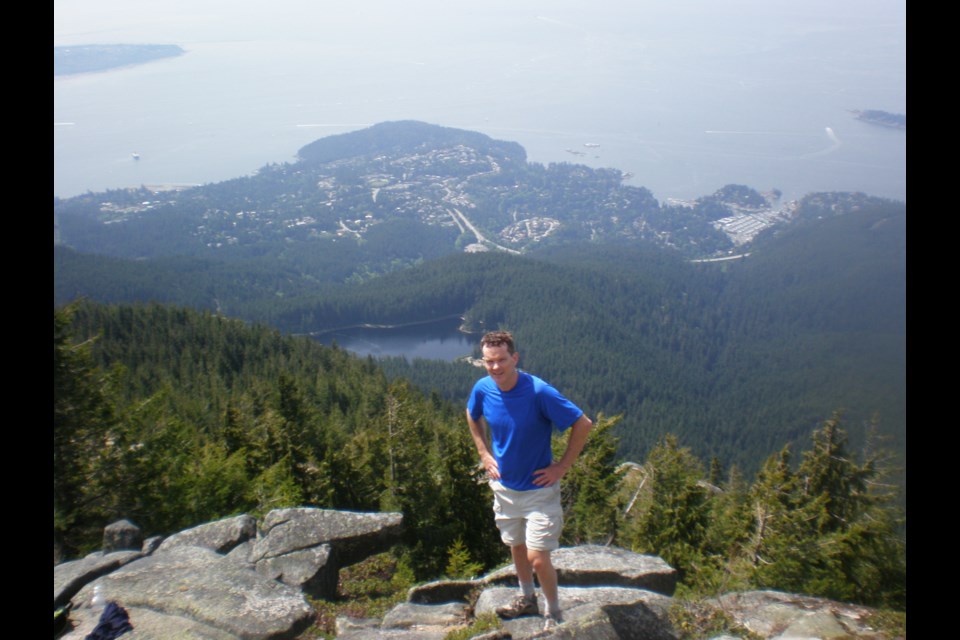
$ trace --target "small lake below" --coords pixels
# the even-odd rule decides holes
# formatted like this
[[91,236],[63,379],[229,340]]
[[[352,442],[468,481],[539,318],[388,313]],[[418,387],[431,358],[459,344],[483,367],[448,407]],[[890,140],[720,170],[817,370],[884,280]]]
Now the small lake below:
[[417,358],[451,361],[463,356],[470,355],[479,341],[479,336],[464,333],[458,330],[462,320],[458,318],[450,318],[433,322],[387,328],[376,328],[354,327],[324,333],[314,337],[320,342],[329,346],[335,342],[340,347],[362,357],[370,355],[376,358],[391,356],[402,356],[410,360]]

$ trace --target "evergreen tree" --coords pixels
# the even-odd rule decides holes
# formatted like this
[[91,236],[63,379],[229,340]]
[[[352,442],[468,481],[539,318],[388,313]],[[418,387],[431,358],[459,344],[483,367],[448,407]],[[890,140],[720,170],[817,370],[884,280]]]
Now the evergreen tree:
[[667,433],[652,450],[644,466],[646,481],[639,513],[626,525],[626,536],[631,548],[637,552],[658,554],[678,570],[682,580],[703,562],[703,553],[709,514],[708,493],[700,482],[703,475],[702,463],[686,448],[681,448],[675,436]]
[[104,451],[113,448],[111,434],[117,424],[116,410],[112,398],[109,377],[94,365],[90,352],[90,342],[74,344],[70,328],[74,307],[54,309],[54,409],[53,413],[54,495],[54,528],[55,544],[61,544],[66,554],[78,551],[100,527],[109,488],[101,480],[100,474],[104,469],[98,463]]
[[[561,484],[565,523],[562,536],[562,543],[572,545],[592,543],[606,544],[616,536],[618,506],[616,500],[617,488],[623,475],[616,468],[617,439],[611,431],[622,417],[605,418],[601,413],[597,418],[584,448],[574,466],[565,476]],[[567,438],[554,438],[554,457],[559,458],[565,449]]]

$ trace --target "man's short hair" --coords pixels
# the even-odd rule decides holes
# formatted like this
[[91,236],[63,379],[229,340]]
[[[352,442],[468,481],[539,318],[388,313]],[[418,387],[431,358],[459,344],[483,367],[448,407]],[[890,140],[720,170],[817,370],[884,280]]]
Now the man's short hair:
[[506,346],[510,355],[515,354],[515,349],[514,338],[510,332],[506,331],[494,331],[486,333],[481,340],[481,348],[488,346],[493,347]]

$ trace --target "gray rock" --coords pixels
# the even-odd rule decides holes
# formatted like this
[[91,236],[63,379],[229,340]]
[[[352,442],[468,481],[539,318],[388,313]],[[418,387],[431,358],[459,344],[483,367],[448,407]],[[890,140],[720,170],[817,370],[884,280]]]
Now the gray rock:
[[640,600],[632,603],[612,604],[600,604],[594,603],[580,607],[565,615],[565,622],[550,633],[539,637],[578,640],[676,640],[668,621],[660,617]]
[[157,550],[163,541],[163,536],[152,536],[144,540],[141,551],[145,555],[149,555]]
[[402,524],[402,513],[360,513],[311,508],[291,508],[271,511],[265,518],[251,558],[254,562],[329,542],[336,548],[338,558],[345,565],[353,564],[374,554],[386,550],[399,540]]
[[329,599],[335,596],[339,569],[386,550],[399,541],[402,525],[402,513],[359,513],[310,508],[292,508],[270,511],[264,520],[260,534],[248,558],[263,575],[275,576],[313,596]]
[[229,634],[249,640],[264,638],[294,638],[311,624],[314,613],[299,591],[281,583],[267,579],[230,561],[208,548],[185,546],[178,546],[167,551],[138,559],[84,587],[74,599],[75,610],[89,609],[94,587],[98,584],[105,599],[117,602],[131,613],[131,622],[137,629],[139,620],[132,614],[142,608],[168,616],[185,618]]
[[281,581],[288,585],[300,588],[306,593],[336,595],[339,575],[339,567],[336,562],[331,562],[332,548],[328,543],[322,545],[262,560],[255,565],[256,571],[263,576]]
[[479,580],[442,580],[412,587],[408,592],[407,602],[422,604],[436,604],[448,602],[456,602],[467,601],[473,591],[483,587],[486,583]]
[[821,610],[806,613],[793,620],[787,628],[778,636],[775,640],[788,640],[814,638],[821,640],[849,640],[851,636],[830,611]]
[[[560,548],[551,554],[553,564],[558,573],[559,585],[582,586],[621,586],[645,589],[672,596],[676,588],[677,572],[659,557],[640,554],[617,547],[607,547],[596,545],[585,545],[580,547]],[[490,584],[516,584],[516,569],[512,564],[486,576],[483,580]]]
[[723,595],[719,598],[708,600],[704,604],[716,607],[728,615],[737,623],[766,638],[789,638],[816,637],[824,640],[838,638],[880,638],[885,637],[866,623],[877,610],[869,607],[842,603],[821,598],[771,591],[750,591]]
[[467,619],[467,605],[458,603],[436,604],[432,605],[408,603],[401,603],[393,608],[384,618],[382,624],[382,629],[403,629],[429,627],[437,626],[442,627],[465,624]]
[[226,553],[238,545],[255,537],[256,533],[256,520],[251,516],[245,514],[208,523],[177,533],[165,539],[157,549],[157,553],[163,553],[179,546],[195,546],[208,548],[220,553]]
[[[504,629],[515,639],[534,637],[564,638],[617,639],[663,640],[672,639],[667,614],[672,598],[648,590],[626,587],[559,587],[559,599],[565,622],[556,630],[546,634],[542,633],[542,618],[538,616],[528,616],[503,622]],[[494,612],[496,608],[509,602],[518,593],[515,588],[493,587],[485,590],[478,599],[475,609],[477,615]],[[538,594],[540,611],[545,612],[546,607],[542,595]]]
[[68,602],[87,584],[142,556],[138,551],[119,551],[107,554],[98,553],[79,560],[59,564],[54,567],[54,608],[62,606]]
[[229,551],[225,556],[225,558],[242,566],[253,569],[256,565],[250,561],[250,557],[253,551],[255,544],[255,540],[250,540],[238,545]]
[[[217,640],[240,640],[240,637],[184,617],[166,614],[139,607],[131,607],[126,610],[135,628],[121,636],[122,640]],[[73,626],[72,630],[61,636],[58,640],[83,640],[97,625],[103,609],[81,609],[70,612],[70,620]]]
[[141,529],[136,525],[128,520],[124,519],[107,525],[104,529],[102,547],[103,553],[111,553],[116,551],[131,550],[138,551],[142,549],[143,543],[143,537]]
[[340,638],[348,634],[360,631],[379,630],[381,623],[381,619],[371,618],[363,618],[363,619],[340,615],[336,618],[335,627],[336,637]]

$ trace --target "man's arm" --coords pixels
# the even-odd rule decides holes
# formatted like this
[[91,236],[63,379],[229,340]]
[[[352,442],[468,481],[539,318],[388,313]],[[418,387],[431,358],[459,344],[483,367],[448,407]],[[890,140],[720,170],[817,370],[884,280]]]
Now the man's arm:
[[589,433],[593,425],[592,421],[583,413],[571,427],[566,450],[561,459],[544,468],[534,472],[534,484],[541,486],[550,486],[559,481],[573,465],[584,447]]
[[477,421],[473,419],[468,408],[466,412],[466,416],[470,431],[482,464],[490,477],[494,480],[500,480],[498,464],[489,449],[485,438],[483,426]]

